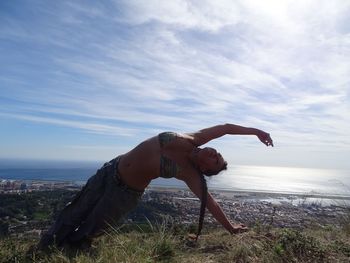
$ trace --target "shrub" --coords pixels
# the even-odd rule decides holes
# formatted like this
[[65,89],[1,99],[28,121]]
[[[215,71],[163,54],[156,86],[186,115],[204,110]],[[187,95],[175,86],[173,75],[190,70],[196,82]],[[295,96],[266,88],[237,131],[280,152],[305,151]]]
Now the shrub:
[[350,257],[350,244],[346,243],[342,242],[344,241],[337,240],[330,245],[332,249],[343,254],[344,256],[349,257]]
[[284,260],[291,261],[304,261],[307,259],[312,262],[323,262],[326,256],[325,249],[320,242],[313,237],[304,234],[296,230],[290,230],[286,229],[288,230],[283,230],[278,238],[274,247],[274,252]]

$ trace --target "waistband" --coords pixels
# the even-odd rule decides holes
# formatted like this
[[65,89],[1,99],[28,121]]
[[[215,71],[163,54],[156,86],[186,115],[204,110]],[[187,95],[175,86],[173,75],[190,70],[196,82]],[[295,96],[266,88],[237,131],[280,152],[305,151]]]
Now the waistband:
[[144,191],[137,190],[130,187],[123,182],[120,176],[119,170],[118,169],[118,165],[120,160],[122,156],[121,154],[120,156],[116,157],[113,161],[113,165],[114,169],[113,169],[115,172],[113,177],[115,180],[118,186],[124,190],[125,190],[130,193],[139,197],[141,197],[144,192]]

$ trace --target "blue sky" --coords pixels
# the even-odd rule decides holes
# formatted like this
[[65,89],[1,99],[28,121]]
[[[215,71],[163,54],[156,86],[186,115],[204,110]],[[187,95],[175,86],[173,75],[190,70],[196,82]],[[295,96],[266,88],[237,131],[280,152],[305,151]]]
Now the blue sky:
[[263,129],[271,133],[275,143],[275,148],[266,148],[253,137],[227,136],[209,144],[219,149],[230,163],[237,164],[340,168],[349,168],[350,142],[350,1],[186,1],[182,0],[166,1],[13,1],[0,1],[0,158],[87,160],[107,160],[130,149],[144,139],[166,130],[190,132],[213,125],[229,122]]

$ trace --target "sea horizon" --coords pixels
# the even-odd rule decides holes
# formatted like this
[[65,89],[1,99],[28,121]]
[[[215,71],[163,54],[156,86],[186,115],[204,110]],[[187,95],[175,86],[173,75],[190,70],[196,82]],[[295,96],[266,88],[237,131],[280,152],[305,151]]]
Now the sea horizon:
[[[326,196],[342,198],[350,198],[350,170],[344,169],[327,169],[273,166],[241,165],[230,165],[227,170],[216,176],[211,177],[207,179],[209,189],[220,191],[282,194],[308,195],[311,196]],[[72,182],[83,185],[101,166],[104,162],[96,161],[71,161],[49,160],[11,160],[0,159],[0,180],[5,179],[10,180],[43,181],[61,181]],[[150,187],[176,188],[187,189],[185,183],[174,178],[169,179],[161,178],[152,181]]]

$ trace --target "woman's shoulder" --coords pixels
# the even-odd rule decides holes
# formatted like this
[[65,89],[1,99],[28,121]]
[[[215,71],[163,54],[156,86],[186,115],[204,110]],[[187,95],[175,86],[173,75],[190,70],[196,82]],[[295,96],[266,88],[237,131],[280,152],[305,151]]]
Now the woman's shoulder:
[[193,141],[193,137],[191,135],[187,134],[180,133],[174,132],[163,132],[158,135],[158,139],[159,141],[160,147],[164,149],[165,147],[166,146],[171,148],[174,147],[183,149],[187,150],[191,149],[195,146]]
[[158,135],[158,139],[161,147],[163,147],[169,143],[175,140],[178,136],[178,134],[174,132],[166,131],[167,132],[163,132],[159,134]]
[[183,181],[187,183],[189,181],[193,181],[193,180],[197,181],[199,179],[199,175],[198,170],[193,167],[193,165],[189,164],[187,165],[185,165],[181,166],[181,170],[180,171],[176,176],[176,178]]

